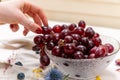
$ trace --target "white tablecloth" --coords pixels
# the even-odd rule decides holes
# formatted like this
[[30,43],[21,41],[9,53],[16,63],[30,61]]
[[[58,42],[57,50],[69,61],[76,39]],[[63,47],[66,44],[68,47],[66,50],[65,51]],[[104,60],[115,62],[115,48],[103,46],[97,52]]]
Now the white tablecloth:
[[[29,42],[25,44],[30,44],[28,45],[30,46],[26,45],[23,47],[16,50],[4,49],[2,46],[0,49],[0,80],[17,80],[17,74],[20,72],[24,72],[26,76],[25,80],[34,80],[33,77],[32,69],[33,71],[33,69],[38,67],[39,65],[39,55],[32,51],[31,48],[33,44],[32,42],[33,38],[36,34],[35,34],[31,32],[26,36],[26,37],[22,35],[23,28],[20,24],[21,27],[19,31],[15,33],[11,32],[10,28],[9,30],[9,25],[8,24],[2,25],[0,27],[0,41],[8,41],[19,40],[24,42],[25,41]],[[120,67],[116,66],[115,65],[114,60],[103,73],[101,76],[102,76],[102,80],[120,80],[120,72],[117,72],[116,69]],[[113,37],[119,41],[120,41],[120,29],[119,29],[105,28],[98,26],[97,27],[93,26],[92,26],[95,30],[97,32],[103,35],[107,35]],[[11,63],[11,65],[14,65],[13,66],[8,68],[6,72],[4,73],[5,68],[5,64],[9,61],[7,60],[12,58],[13,59]],[[50,26],[52,26],[56,24],[63,24],[64,22],[49,21]],[[19,67],[13,64],[16,62],[18,61],[22,62],[24,66],[23,67]],[[116,58],[120,58],[120,54],[117,54]],[[43,80],[42,77],[41,80]],[[70,23],[65,23],[68,24]],[[120,53],[119,51],[118,53]]]

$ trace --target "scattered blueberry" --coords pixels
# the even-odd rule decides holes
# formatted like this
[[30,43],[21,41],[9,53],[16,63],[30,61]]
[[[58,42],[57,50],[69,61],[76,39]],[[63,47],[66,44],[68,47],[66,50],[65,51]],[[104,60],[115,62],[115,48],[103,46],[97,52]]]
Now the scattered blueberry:
[[67,63],[62,63],[66,66],[69,66],[69,64]]
[[77,77],[80,77],[80,75],[78,74],[74,75]]
[[18,72],[17,79],[20,80],[24,80],[25,76],[25,74],[21,72],[19,74]]
[[37,51],[36,50],[36,54],[39,54],[41,52]]
[[15,65],[22,66],[24,65],[19,61],[15,63]]
[[105,62],[107,63],[111,62],[109,61]]

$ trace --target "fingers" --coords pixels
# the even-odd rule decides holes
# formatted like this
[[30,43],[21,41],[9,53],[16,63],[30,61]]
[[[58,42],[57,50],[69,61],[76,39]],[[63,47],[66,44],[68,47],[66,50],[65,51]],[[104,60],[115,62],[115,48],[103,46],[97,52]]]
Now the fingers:
[[[47,18],[45,14],[41,8],[30,3],[26,2],[24,6],[24,9],[22,9],[26,12],[25,13],[37,14],[38,16],[41,20],[45,26],[48,26],[48,22]],[[26,9],[27,9],[27,10],[26,11]]]
[[19,20],[19,23],[25,27],[27,29],[35,33],[39,34],[43,31],[42,30],[41,26],[32,21],[28,18],[20,11],[18,11],[19,17],[18,16]]
[[[23,31],[24,36],[25,35],[30,31],[31,31],[38,34],[42,33],[42,28],[41,27],[43,22],[44,26],[48,26],[48,22],[46,17],[43,11],[41,11],[43,10],[38,7],[28,2],[25,2],[23,6],[22,5],[21,10],[18,10],[17,14],[20,16],[17,16],[18,20],[18,23],[22,24],[26,29]],[[34,22],[27,18],[24,13],[28,14],[29,16],[33,18]],[[14,31],[17,31],[17,29],[14,30],[14,28],[10,28]],[[11,26],[13,26],[12,24]],[[17,26],[16,28],[18,28]]]
[[26,27],[26,29],[31,30],[33,32],[37,33],[38,34],[42,33],[42,27],[41,29],[42,24],[42,22],[44,26],[48,26],[48,21],[45,14],[41,8],[32,4],[28,2],[25,2],[24,5],[23,9],[22,7],[23,13],[29,14],[28,15],[33,18],[34,22],[30,21],[29,19],[24,16],[23,18],[22,16],[21,23],[22,25]]
[[[10,24],[10,29],[14,32],[15,32],[19,30],[19,28],[18,24]],[[26,36],[28,34],[29,30],[28,29],[24,27],[23,35]]]
[[29,30],[28,29],[24,27],[23,35],[26,36],[28,34]]
[[40,19],[38,15],[34,15],[36,16],[33,16],[33,18],[35,22],[36,23],[41,26],[42,26],[41,20]]
[[41,26],[42,26],[42,24],[40,18],[37,14],[34,14],[30,12],[26,13],[33,18],[34,22]]
[[18,31],[19,29],[19,28],[18,24],[10,24],[10,29],[14,32]]
[[25,16],[21,18],[21,22],[20,23],[27,29],[33,32],[38,34],[42,33],[42,29],[41,26],[31,21],[26,17]]

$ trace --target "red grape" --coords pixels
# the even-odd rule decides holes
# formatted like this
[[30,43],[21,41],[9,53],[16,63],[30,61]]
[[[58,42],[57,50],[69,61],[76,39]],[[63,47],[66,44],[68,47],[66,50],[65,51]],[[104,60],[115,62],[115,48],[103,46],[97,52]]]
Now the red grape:
[[74,24],[70,24],[69,26],[69,30],[72,31],[73,31],[76,26],[77,28],[77,25],[73,23]]
[[40,49],[41,48],[37,45],[34,45],[32,48],[33,51],[39,51]]
[[40,58],[40,63],[44,66],[48,66],[50,64],[50,60],[48,56],[46,55],[42,55]]
[[79,41],[77,42],[81,41],[81,36],[77,34],[71,34],[74,40]]
[[60,39],[60,34],[58,33],[54,33],[52,36],[52,38],[53,42],[57,44]]
[[66,43],[65,45],[64,43],[64,52],[69,55],[73,54],[75,51],[75,44],[70,43]]
[[78,45],[76,48],[77,51],[80,51],[85,54],[87,50],[86,46],[82,45]]
[[72,43],[73,39],[73,37],[68,35],[69,36],[65,36],[64,41],[66,43]]
[[81,41],[83,45],[88,45],[89,44],[89,40],[88,37],[83,37],[82,36]]
[[35,36],[33,41],[34,41],[35,44],[39,44],[43,43],[43,39],[42,41],[43,35],[38,35],[36,36]]
[[64,24],[60,27],[62,27],[62,30],[67,29],[68,29],[68,26],[65,24]]
[[62,31],[62,27],[60,25],[57,25],[53,26],[53,31],[56,33],[60,33]]
[[48,50],[52,50],[55,45],[53,42],[54,41],[49,41],[51,42],[48,42],[46,46]]
[[95,33],[93,37],[95,38],[100,36],[99,33]]
[[120,66],[120,59],[116,59],[115,61],[116,65]]
[[79,27],[85,28],[86,26],[86,25],[85,21],[81,20],[80,20],[78,24]]
[[95,46],[98,46],[102,44],[102,39],[101,41],[100,37],[95,37],[97,38],[92,38],[93,41]]
[[92,48],[91,49],[89,52],[89,54],[95,53],[98,47],[95,46]]
[[71,34],[71,32],[67,29],[65,29],[61,31],[60,36],[63,40],[64,38],[64,37]]
[[45,42],[49,42],[51,39],[51,35],[49,34],[45,34],[43,37],[43,41]]
[[96,50],[95,52],[96,58],[101,57],[103,57],[107,55],[107,49],[104,45],[100,45]]
[[61,55],[62,54],[59,46],[55,46],[52,50],[52,55],[54,55],[60,57]]
[[74,59],[80,59],[84,58],[84,54],[80,51],[76,51],[74,54]]
[[112,53],[114,50],[114,48],[112,44],[108,43],[105,44],[105,45],[107,48],[108,53]]
[[90,37],[88,38],[92,38],[94,36],[95,32],[93,29],[94,28],[88,27],[85,31],[85,36]]
[[92,54],[89,54],[88,58],[91,59],[96,58],[95,55],[95,53],[90,53]]
[[45,34],[50,34],[52,30],[51,27],[47,27],[43,26],[42,29],[42,33]]
[[74,34],[77,34],[81,36],[84,34],[84,29],[80,27],[75,27],[73,31]]
[[85,46],[89,49],[93,48],[94,46],[94,42],[91,40],[89,40],[87,46]]

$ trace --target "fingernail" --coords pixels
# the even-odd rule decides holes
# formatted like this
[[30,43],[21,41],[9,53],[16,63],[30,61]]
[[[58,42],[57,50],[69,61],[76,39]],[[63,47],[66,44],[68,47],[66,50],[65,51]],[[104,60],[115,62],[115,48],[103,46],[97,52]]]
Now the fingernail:
[[17,31],[15,26],[12,24],[10,24],[10,27],[13,32],[16,32]]
[[11,29],[14,28],[14,27],[11,23],[10,26]]
[[42,33],[42,29],[41,28],[37,28],[35,32],[38,34],[41,34]]
[[23,34],[25,37],[27,34],[27,33],[24,29]]

